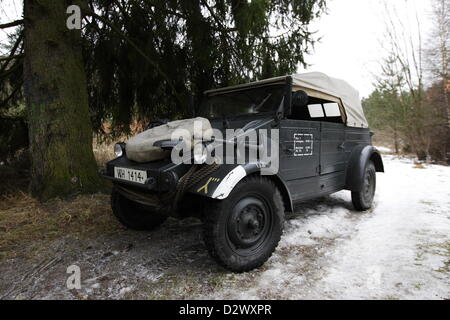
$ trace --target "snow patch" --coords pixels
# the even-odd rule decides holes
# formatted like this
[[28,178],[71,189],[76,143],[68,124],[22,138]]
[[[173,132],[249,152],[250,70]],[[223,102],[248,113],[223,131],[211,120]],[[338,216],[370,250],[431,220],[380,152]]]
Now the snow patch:
[[231,286],[212,294],[214,298],[262,299],[442,299],[450,298],[450,277],[448,271],[450,233],[450,167],[429,165],[423,170],[413,169],[413,159],[384,156],[386,174],[377,174],[378,182],[374,207],[370,212],[360,213],[352,210],[350,192],[342,191],[312,206],[308,205],[286,223],[284,235],[276,252],[262,270],[236,277],[236,283],[250,282],[249,287]]

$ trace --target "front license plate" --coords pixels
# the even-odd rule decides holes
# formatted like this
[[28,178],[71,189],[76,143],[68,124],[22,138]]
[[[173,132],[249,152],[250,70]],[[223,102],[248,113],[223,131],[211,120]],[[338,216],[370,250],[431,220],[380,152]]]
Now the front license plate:
[[115,167],[115,178],[127,181],[143,184],[145,184],[145,183],[147,179],[147,172],[145,171],[140,170],[136,170],[125,168]]

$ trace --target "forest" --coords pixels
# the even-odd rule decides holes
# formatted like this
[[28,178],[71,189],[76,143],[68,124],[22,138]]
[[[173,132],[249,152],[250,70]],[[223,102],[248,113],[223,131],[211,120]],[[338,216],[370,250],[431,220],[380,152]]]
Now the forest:
[[374,92],[364,102],[365,111],[372,128],[383,130],[389,138],[391,146],[396,154],[409,153],[416,155],[419,161],[434,161],[442,163],[449,163],[450,155],[450,110],[449,102],[450,88],[449,65],[450,17],[450,3],[446,0],[435,0],[431,11],[432,15],[433,27],[430,34],[425,35],[419,20],[415,16],[410,25],[404,25],[395,21],[395,12],[386,12],[386,24],[385,55],[380,60],[380,72],[376,76]]
[[[325,9],[325,0],[267,1],[222,0],[218,1],[199,0],[191,1],[172,0],[166,1],[140,0],[122,1],[85,0],[73,1],[28,0],[23,3],[23,18],[0,25],[1,29],[16,27],[7,44],[2,44],[8,53],[0,58],[0,114],[1,118],[0,149],[2,161],[11,161],[19,151],[25,149],[30,159],[31,193],[42,200],[82,192],[96,192],[102,187],[97,175],[97,168],[92,149],[92,137],[111,139],[130,132],[130,124],[137,121],[146,123],[152,119],[163,118],[177,119],[193,115],[205,90],[295,72],[299,64],[305,64],[304,54],[311,50],[315,39],[308,26],[309,22],[321,15]],[[73,22],[72,11],[66,9],[73,4],[80,9],[81,29],[66,27]]]
[[[309,65],[306,56],[313,53],[314,45],[319,38],[309,24],[326,13],[326,2],[322,0],[305,1],[301,0],[252,1],[230,0],[161,1],[143,0],[79,0],[74,3],[80,14],[79,28],[68,28],[76,12],[67,9],[73,3],[29,0],[23,2],[23,18],[0,24],[1,30],[10,30],[8,40],[0,45],[3,53],[0,60],[0,162],[7,164],[17,164],[29,173],[32,194],[42,200],[82,192],[96,192],[104,187],[97,177],[98,164],[94,158],[92,141],[111,141],[130,134],[156,118],[178,119],[195,116],[205,90],[276,76],[295,73],[299,67]],[[449,14],[449,0],[434,0],[432,11],[433,29],[431,35],[425,36],[418,20],[406,26],[394,19],[397,13],[387,8],[385,22],[386,36],[380,49],[379,72],[374,75],[375,89],[363,102],[372,130],[382,133],[386,144],[391,145],[395,153],[415,154],[420,161],[448,162],[450,150],[449,74],[448,70]]]

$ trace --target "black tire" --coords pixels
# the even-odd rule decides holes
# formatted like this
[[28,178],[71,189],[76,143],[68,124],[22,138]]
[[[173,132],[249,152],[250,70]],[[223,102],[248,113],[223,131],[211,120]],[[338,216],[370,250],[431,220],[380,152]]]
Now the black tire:
[[284,206],[280,192],[271,180],[258,176],[252,176],[244,179],[237,185],[227,199],[221,201],[211,200],[205,204],[204,217],[204,241],[211,256],[222,266],[234,272],[246,272],[262,266],[272,255],[279,243],[284,228]]
[[363,189],[359,192],[352,192],[352,202],[356,210],[361,211],[365,211],[371,208],[373,203],[374,196],[376,191],[376,170],[374,164],[370,161],[367,165],[365,169],[363,180]]
[[168,217],[153,211],[147,207],[138,203],[132,201],[122,195],[114,188],[111,195],[111,205],[113,214],[119,221],[122,224],[128,228],[140,231],[149,230],[147,231],[153,230],[162,224]]

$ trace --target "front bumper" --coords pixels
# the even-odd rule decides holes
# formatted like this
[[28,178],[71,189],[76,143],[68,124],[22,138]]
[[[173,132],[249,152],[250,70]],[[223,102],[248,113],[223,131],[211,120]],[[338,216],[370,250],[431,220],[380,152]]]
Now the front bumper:
[[[174,164],[169,160],[165,160],[147,163],[139,163],[128,160],[125,155],[107,163],[106,168],[101,170],[100,174],[102,178],[109,180],[116,184],[124,186],[130,186],[142,190],[158,192],[169,192],[175,190],[180,178],[189,170],[189,165],[180,164],[178,165]],[[145,171],[147,174],[147,181],[143,184],[129,181],[116,178],[114,174],[114,168],[117,167]]]

